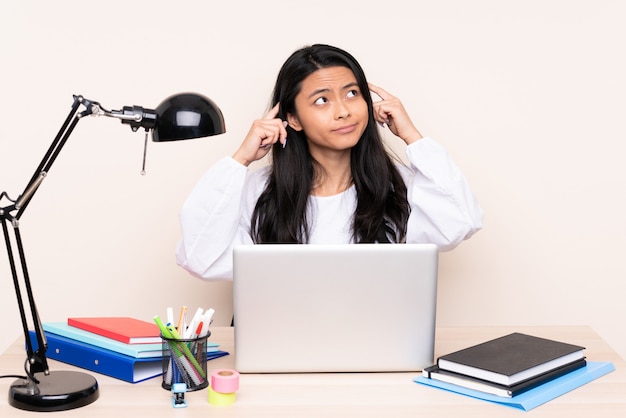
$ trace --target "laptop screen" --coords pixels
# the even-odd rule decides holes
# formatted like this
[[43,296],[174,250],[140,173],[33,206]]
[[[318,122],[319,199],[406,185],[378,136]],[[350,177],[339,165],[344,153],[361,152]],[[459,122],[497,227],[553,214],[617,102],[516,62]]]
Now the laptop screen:
[[287,244],[237,246],[234,250],[234,273],[233,286],[235,329],[235,362],[237,370],[244,373],[415,371],[433,365],[437,283],[438,251],[435,245],[425,244],[291,245]]

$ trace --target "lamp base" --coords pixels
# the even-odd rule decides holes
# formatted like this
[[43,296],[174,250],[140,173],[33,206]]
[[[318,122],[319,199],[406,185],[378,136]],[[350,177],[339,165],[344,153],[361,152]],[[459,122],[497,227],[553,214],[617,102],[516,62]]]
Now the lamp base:
[[98,383],[95,378],[85,373],[72,371],[54,371],[47,375],[40,373],[34,374],[40,383],[36,384],[28,379],[19,379],[10,386],[9,403],[14,407],[25,410],[44,412],[66,410],[73,409],[88,405],[98,399],[99,395]]

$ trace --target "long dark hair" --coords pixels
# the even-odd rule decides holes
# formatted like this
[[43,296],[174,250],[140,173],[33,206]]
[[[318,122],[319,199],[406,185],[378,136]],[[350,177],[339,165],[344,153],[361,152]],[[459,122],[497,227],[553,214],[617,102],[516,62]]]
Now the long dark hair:
[[[368,124],[360,140],[351,150],[351,172],[357,195],[357,204],[352,227],[354,243],[390,242],[404,242],[406,234],[406,226],[410,210],[407,198],[407,188],[391,157],[387,154],[373,115],[373,105],[365,75],[361,67],[354,57],[347,52],[333,46],[317,44],[299,49],[288,58],[279,72],[275,86],[271,106],[280,103],[279,117],[286,121],[288,113],[296,114],[295,99],[301,89],[303,80],[312,73],[322,68],[341,66],[350,69],[356,77],[359,88],[368,106]],[[310,233],[307,215],[307,204],[312,187],[317,163],[310,154],[304,131],[296,131],[287,126],[288,140],[285,148],[278,142],[273,146],[271,170],[266,188],[260,196],[252,215],[252,235],[255,243],[308,243]]]

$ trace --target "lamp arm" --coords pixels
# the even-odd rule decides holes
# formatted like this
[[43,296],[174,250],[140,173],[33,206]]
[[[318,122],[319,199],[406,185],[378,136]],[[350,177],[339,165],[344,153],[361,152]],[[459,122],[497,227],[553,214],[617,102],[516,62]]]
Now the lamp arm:
[[[33,374],[41,372],[48,376],[49,370],[45,353],[47,344],[37,309],[28,271],[24,249],[19,227],[19,220],[21,216],[44,179],[80,119],[77,113],[83,102],[80,96],[74,96],[74,102],[69,113],[61,127],[21,195],[14,202],[5,191],[0,196],[0,202],[5,197],[11,203],[5,207],[0,206],[0,218],[2,222],[3,234],[15,289],[25,339],[27,355],[27,363],[30,369],[25,371],[33,382],[39,383]],[[19,280],[18,269],[9,232],[9,225],[13,228],[14,236],[23,280],[37,342],[37,350],[33,350],[33,342],[30,338],[26,310]],[[89,112],[89,108],[85,112]]]
[[[30,369],[25,371],[33,382],[39,383],[34,374],[42,371],[47,376],[49,372],[46,355],[47,343],[42,327],[34,297],[28,271],[24,249],[19,228],[19,221],[24,211],[40,186],[78,123],[84,116],[106,116],[121,119],[122,123],[129,124],[134,131],[141,127],[147,130],[153,129],[156,124],[156,111],[149,109],[145,109],[139,106],[125,107],[120,111],[110,111],[105,109],[97,102],[86,99],[82,96],[73,95],[74,101],[70,111],[47,151],[23,191],[16,200],[12,200],[6,192],[0,193],[0,205],[5,198],[10,202],[5,206],[0,206],[0,215],[5,243],[18,303],[27,352],[27,363]],[[33,350],[33,342],[30,337],[28,321],[19,279],[18,269],[9,232],[9,225],[13,230],[21,271],[37,342],[37,350]],[[82,105],[85,110],[79,111]]]
[[[30,308],[35,324],[35,331],[37,335],[38,345],[38,349],[36,353],[33,349],[33,345],[29,335],[28,324],[20,286],[18,276],[16,264],[12,249],[12,246],[8,230],[8,220],[2,216],[2,225],[3,233],[16,294],[25,340],[27,355],[27,362],[29,369],[24,368],[30,379],[36,383],[38,382],[34,375],[37,372],[41,372],[48,373],[47,359],[45,355],[46,342],[45,335],[41,330],[41,325],[32,294],[32,290],[29,283],[30,281],[26,279]],[[20,260],[23,260],[23,248],[21,242],[21,237],[17,240],[19,244]],[[27,277],[28,275],[25,265],[22,265]],[[15,228],[17,228],[17,222],[12,222]],[[20,232],[16,232],[17,238]]]
[[77,114],[79,108],[82,102],[80,96],[74,96],[74,102],[70,111],[64,122],[31,178],[24,190],[17,200],[12,210],[17,210],[16,219],[19,220],[23,212],[46,176],[57,157],[80,119]]
[[[79,95],[73,95],[74,101],[71,110],[41,162],[32,176],[24,191],[15,203],[14,209],[18,211],[16,217],[18,220],[22,213],[43,181],[60,152],[79,121],[86,116],[105,116],[120,119],[123,124],[128,124],[134,132],[143,127],[147,131],[154,129],[156,125],[157,114],[155,110],[144,108],[140,106],[124,106],[122,110],[108,110],[102,106],[98,102],[87,99]],[[85,108],[82,112],[78,112],[81,105]]]

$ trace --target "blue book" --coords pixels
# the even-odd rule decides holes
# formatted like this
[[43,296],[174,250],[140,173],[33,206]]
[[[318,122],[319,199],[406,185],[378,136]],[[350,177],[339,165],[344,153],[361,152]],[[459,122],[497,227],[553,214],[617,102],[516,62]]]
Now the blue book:
[[[46,357],[95,372],[132,383],[136,383],[145,380],[162,375],[163,367],[163,357],[140,358],[132,357],[66,337],[46,332],[47,346]],[[227,355],[228,353],[220,350],[207,353],[207,360],[209,360]],[[35,332],[29,331],[34,350],[38,348]]]
[[615,370],[614,365],[610,362],[588,362],[586,366],[569,373],[518,395],[509,398],[493,395],[487,393],[465,388],[464,387],[428,378],[422,376],[414,379],[417,383],[442,389],[460,394],[526,411],[530,410],[579,387]]
[[[106,337],[69,325],[65,322],[48,322],[41,325],[46,334],[54,334],[69,338],[132,357],[141,358],[159,357],[162,356],[162,343],[134,344],[128,344]],[[217,343],[207,342],[207,352],[217,351],[219,346]]]

